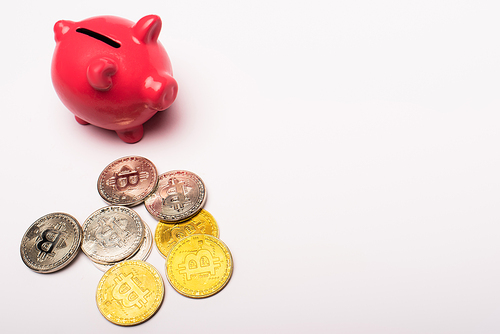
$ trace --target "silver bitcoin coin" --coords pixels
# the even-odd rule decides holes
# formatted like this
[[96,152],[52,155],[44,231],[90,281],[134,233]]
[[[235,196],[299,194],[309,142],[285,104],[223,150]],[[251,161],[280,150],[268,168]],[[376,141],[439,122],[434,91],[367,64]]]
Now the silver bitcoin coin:
[[93,261],[98,263],[105,264],[122,261],[136,252],[141,244],[143,239],[145,230],[144,225],[139,215],[133,210],[129,208],[120,206],[109,206],[100,209],[91,214],[86,220],[83,225],[83,238],[81,247],[84,253]]
[[138,156],[128,156],[116,160],[109,164],[101,173],[98,179],[97,186],[100,196],[108,203],[112,205],[118,205],[131,206],[139,204],[156,188],[158,177],[157,170],[154,164],[148,159]]
[[[152,249],[153,239],[152,233],[148,225],[144,223],[145,230],[145,234],[142,243],[139,248],[137,252],[125,260],[137,260],[146,261],[150,254]],[[102,271],[106,271],[116,264],[116,263],[105,264],[101,264],[94,262],[93,263],[96,267]]]
[[82,230],[77,220],[73,217],[64,213],[52,213],[44,216],[35,221],[28,229],[22,238],[20,250],[23,262],[31,269],[39,273],[50,273],[61,269],[71,262],[75,257],[79,251],[82,240]]
[[206,189],[202,180],[195,174],[191,172],[178,170],[160,174],[157,189],[151,195],[147,197],[144,203],[149,213],[159,220],[166,222],[178,222],[186,220],[198,213],[204,206],[206,199]]

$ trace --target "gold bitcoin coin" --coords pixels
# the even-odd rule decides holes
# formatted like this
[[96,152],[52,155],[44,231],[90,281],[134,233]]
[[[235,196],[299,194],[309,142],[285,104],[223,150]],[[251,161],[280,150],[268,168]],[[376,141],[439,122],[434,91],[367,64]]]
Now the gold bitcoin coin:
[[135,325],[143,322],[150,318],[159,308],[162,302],[164,294],[164,288],[163,281],[158,271],[151,265],[145,262],[137,260],[128,260],[117,264],[110,269],[104,274],[99,283],[96,294],[96,300],[98,308],[101,313],[106,319],[115,324],[125,326]]
[[220,291],[228,282],[232,274],[233,268],[233,263],[231,253],[225,244],[221,241],[213,236],[202,234],[194,234],[180,240],[177,244],[175,244],[168,255],[166,262],[166,267],[167,277],[173,288],[183,295],[192,298],[202,298],[210,296]]
[[193,234],[208,234],[218,238],[219,234],[219,231],[217,223],[212,215],[206,210],[202,209],[198,214],[186,222],[175,224],[165,224],[160,221],[157,225],[155,232],[155,243],[161,255],[166,258],[170,250],[180,239]]

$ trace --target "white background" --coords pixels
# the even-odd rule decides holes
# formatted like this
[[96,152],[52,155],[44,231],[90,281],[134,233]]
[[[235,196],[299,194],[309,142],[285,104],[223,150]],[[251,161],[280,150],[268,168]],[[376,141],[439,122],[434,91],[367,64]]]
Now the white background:
[[[500,157],[500,7],[496,1],[356,1],[94,1],[13,1],[1,10],[0,96],[2,105],[1,190],[2,212],[0,318],[3,333],[197,333],[500,333]],[[23,233],[38,218],[50,212],[67,212],[83,223],[92,212],[105,205],[96,191],[97,176],[109,162],[126,155],[143,155],[155,163],[160,173],[176,169],[191,170],[203,178],[209,192],[206,207],[219,223],[220,237],[232,251],[235,267],[231,281],[218,295],[202,300],[189,299],[175,292],[165,278],[164,261],[155,247],[148,261],[162,272],[167,294],[158,313],[144,324],[127,329],[107,322],[95,305],[95,290],[102,275],[82,253],[63,271],[46,275],[33,273],[22,262],[18,250]],[[124,144],[113,132],[79,124],[59,100],[51,84],[50,67],[54,48],[53,25],[59,19],[78,20],[103,14],[120,16],[135,21],[148,14],[157,14],[164,20],[160,40],[169,54],[180,90],[174,105],[145,124],[145,136],[138,144]],[[135,208],[153,230],[157,224],[142,205]]]

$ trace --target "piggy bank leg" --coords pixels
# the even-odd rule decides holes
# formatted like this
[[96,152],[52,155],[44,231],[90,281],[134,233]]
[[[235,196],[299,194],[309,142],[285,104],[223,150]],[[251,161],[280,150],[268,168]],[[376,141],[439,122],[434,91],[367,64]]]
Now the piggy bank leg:
[[143,135],[143,125],[139,125],[139,126],[128,129],[127,130],[117,131],[116,132],[120,139],[127,143],[135,143],[142,139]]
[[80,124],[85,125],[87,125],[90,124],[77,116],[75,116],[76,121]]

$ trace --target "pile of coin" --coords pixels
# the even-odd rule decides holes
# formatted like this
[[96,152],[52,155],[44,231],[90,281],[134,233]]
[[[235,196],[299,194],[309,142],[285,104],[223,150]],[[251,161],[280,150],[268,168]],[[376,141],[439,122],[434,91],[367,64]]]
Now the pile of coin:
[[168,280],[174,289],[185,296],[196,298],[208,297],[220,291],[227,283],[232,275],[233,265],[231,253],[225,244],[218,239],[219,233],[217,224],[212,215],[203,209],[206,199],[206,187],[201,178],[192,172],[180,170],[170,171],[157,176],[156,168],[153,163],[145,158],[134,156],[115,160],[104,169],[98,179],[98,192],[107,203],[118,205],[134,205],[143,201],[148,212],[159,221],[155,231],[155,243],[161,255],[166,258],[166,272]]
[[155,232],[154,241],[160,253],[166,260],[165,267],[168,280],[174,289],[183,295],[194,298],[208,297],[220,291],[227,283],[232,275],[233,263],[231,252],[219,238],[219,229],[213,216],[203,209],[206,199],[206,189],[202,180],[194,173],[178,170],[158,175],[155,165],[147,159],[139,156],[129,156],[112,161],[100,174],[97,184],[99,194],[109,205],[94,212],[85,221],[82,228],[74,217],[63,213],[53,213],[40,218],[29,227],[21,242],[21,257],[29,268],[40,273],[48,273],[61,269],[74,259],[79,248],[90,258],[96,267],[105,272],[98,285],[96,299],[99,310],[106,319],[118,325],[133,325],[148,320],[160,307],[164,294],[163,280],[155,267],[145,262],[151,252],[153,237],[150,229],[137,213],[128,207],[143,203],[148,211],[158,222]]
[[195,298],[202,298],[210,296],[221,290],[227,283],[232,275],[233,265],[231,253],[225,244],[218,239],[219,231],[216,221],[210,213],[202,209],[206,199],[206,190],[203,181],[195,174],[185,171],[174,171],[160,175],[157,190],[145,200],[146,209],[159,221],[155,231],[155,243],[161,255],[166,258],[166,272],[168,280],[174,289],[185,296]]

